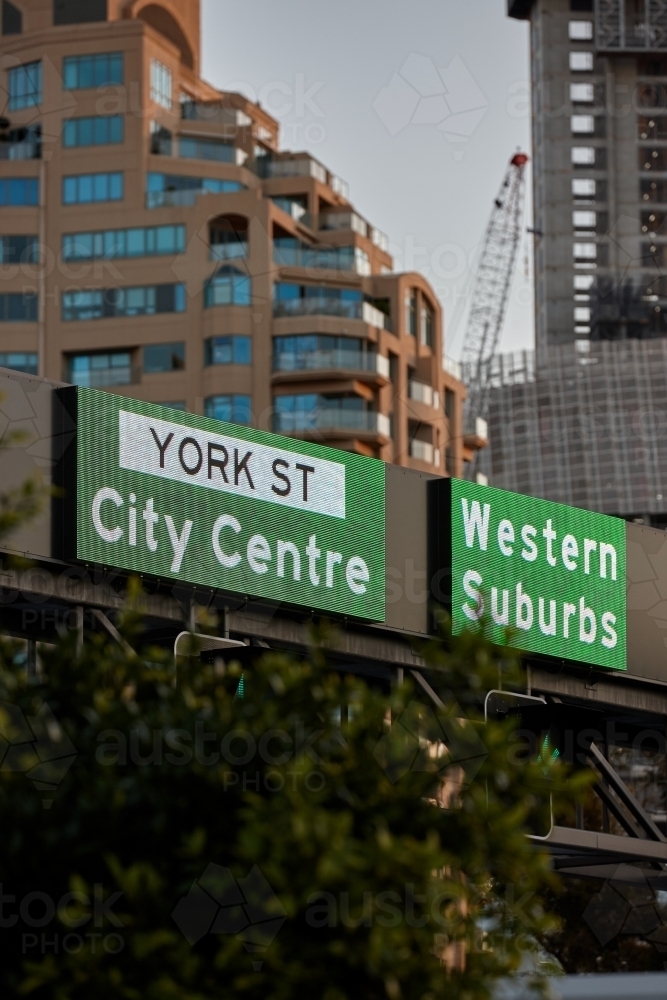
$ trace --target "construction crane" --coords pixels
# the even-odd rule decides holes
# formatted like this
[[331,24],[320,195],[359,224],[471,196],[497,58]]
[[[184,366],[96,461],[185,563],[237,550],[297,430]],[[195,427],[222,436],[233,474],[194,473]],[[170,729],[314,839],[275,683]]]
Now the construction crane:
[[[465,407],[465,433],[477,437],[477,419],[487,420],[488,414],[492,360],[498,349],[522,233],[522,221],[525,197],[525,169],[529,159],[525,153],[517,152],[511,159],[495,203],[486,232],[474,288],[472,305],[466,328],[462,361],[468,395]],[[468,468],[468,475],[475,478],[478,455]]]

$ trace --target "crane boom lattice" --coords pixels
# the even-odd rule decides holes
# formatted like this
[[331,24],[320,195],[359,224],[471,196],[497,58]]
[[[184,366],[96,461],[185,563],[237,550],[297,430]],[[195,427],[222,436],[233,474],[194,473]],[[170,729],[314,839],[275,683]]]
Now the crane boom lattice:
[[525,169],[528,159],[527,154],[517,153],[512,158],[495,202],[486,233],[473,294],[473,301],[466,329],[462,362],[465,380],[468,388],[465,416],[466,433],[474,433],[476,418],[487,419],[489,401],[491,362],[498,349],[507,307],[521,237],[525,190]]

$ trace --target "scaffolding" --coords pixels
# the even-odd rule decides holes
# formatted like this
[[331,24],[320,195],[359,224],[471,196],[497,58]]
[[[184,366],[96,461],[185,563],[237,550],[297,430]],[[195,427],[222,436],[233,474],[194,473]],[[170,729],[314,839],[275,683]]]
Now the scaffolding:
[[481,469],[495,486],[576,506],[667,527],[667,339],[583,342],[547,349],[536,371],[533,351],[494,358],[489,415],[489,447],[480,455]]

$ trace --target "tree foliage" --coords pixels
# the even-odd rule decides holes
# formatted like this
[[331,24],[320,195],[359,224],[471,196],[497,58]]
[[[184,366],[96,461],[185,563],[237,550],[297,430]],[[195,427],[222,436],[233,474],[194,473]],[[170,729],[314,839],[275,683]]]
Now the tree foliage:
[[[411,680],[390,690],[334,669],[322,650],[329,637],[319,634],[306,658],[269,651],[248,668],[228,657],[203,665],[195,655],[174,661],[163,651],[148,648],[136,655],[98,635],[90,635],[79,652],[72,634],[44,655],[43,675],[34,679],[16,664],[8,642],[1,647],[0,690],[2,732],[14,742],[0,772],[0,879],[3,895],[0,978],[5,995],[61,1000],[211,1000],[216,997],[281,1000],[305,994],[325,998],[482,998],[494,977],[519,968],[524,952],[548,926],[539,891],[554,883],[547,857],[528,843],[525,827],[549,810],[549,792],[567,784],[560,765],[522,759],[511,746],[513,723],[483,722],[482,694],[499,683],[521,684],[519,663],[475,634],[439,637],[424,648],[429,680],[445,707],[438,710]],[[119,625],[129,644],[140,648],[139,618],[130,612]],[[25,719],[35,737],[25,744]]]

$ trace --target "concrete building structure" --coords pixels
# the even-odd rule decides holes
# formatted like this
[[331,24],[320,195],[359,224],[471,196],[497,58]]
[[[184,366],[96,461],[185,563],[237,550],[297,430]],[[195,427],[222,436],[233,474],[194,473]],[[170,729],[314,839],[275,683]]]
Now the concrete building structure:
[[667,116],[667,16],[662,5],[642,0],[534,0],[509,0],[509,16],[530,19],[536,293],[536,342],[538,357],[547,347],[585,339],[599,340],[648,339],[666,335],[667,279]]
[[239,94],[218,92],[200,78],[200,0],[5,0],[2,4],[3,110],[0,125],[0,365],[311,439],[436,474],[460,474],[469,451],[461,435],[462,382],[444,367],[442,311],[432,288],[418,273],[394,274],[385,236],[358,213],[349,200],[347,185],[307,153],[281,151],[278,121]]

